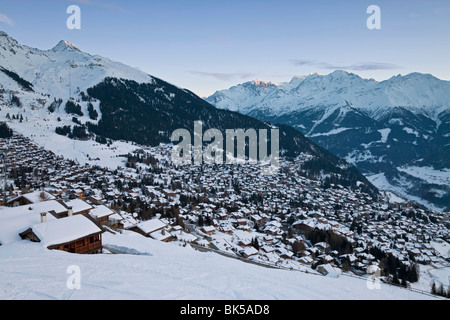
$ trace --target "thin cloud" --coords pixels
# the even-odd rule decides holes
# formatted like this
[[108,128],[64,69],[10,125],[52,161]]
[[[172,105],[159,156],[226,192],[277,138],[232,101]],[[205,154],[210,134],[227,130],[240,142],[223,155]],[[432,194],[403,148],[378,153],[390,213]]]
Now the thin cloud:
[[8,25],[13,26],[14,24],[13,20],[11,19],[6,15],[2,13],[0,13],[0,22],[4,23]]
[[308,65],[306,66],[312,66],[316,64],[316,62],[310,60],[306,60],[295,59],[293,60],[290,61],[295,65],[300,66]]
[[296,59],[290,61],[297,66],[310,66],[323,69],[335,70],[337,69],[357,71],[367,71],[384,70],[388,70],[399,69],[400,67],[394,64],[387,63],[373,62],[365,62],[357,64],[347,65],[329,64],[331,63],[313,61],[311,60],[306,60]]

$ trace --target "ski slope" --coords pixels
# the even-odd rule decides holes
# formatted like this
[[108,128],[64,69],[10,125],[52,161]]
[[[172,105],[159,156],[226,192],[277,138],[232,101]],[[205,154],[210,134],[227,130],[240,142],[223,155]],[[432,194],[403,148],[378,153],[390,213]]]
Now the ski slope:
[[[396,287],[381,284],[381,289],[375,290],[368,289],[366,281],[348,277],[331,278],[294,271],[271,269],[246,263],[216,254],[199,252],[189,247],[183,247],[175,243],[164,243],[147,238],[132,232],[114,235],[106,232],[103,237],[104,246],[123,254],[76,255],[58,251],[48,251],[39,244],[26,241],[19,241],[0,247],[0,268],[2,275],[0,279],[0,299],[20,300],[24,299],[87,300],[132,300],[140,299],[151,300],[291,300],[331,299],[335,300],[356,299],[432,299],[432,297]],[[73,274],[67,272],[70,266],[77,266],[80,271],[80,289],[69,289],[66,282]]]

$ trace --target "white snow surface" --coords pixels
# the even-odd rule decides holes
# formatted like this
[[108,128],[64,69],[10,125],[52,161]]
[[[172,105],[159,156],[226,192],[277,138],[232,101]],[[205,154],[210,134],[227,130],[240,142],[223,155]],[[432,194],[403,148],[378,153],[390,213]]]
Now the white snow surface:
[[[270,269],[246,263],[212,253],[202,253],[189,247],[181,247],[174,243],[162,243],[129,231],[122,234],[113,235],[107,232],[102,236],[105,247],[120,249],[125,254],[78,255],[57,251],[49,251],[39,244],[23,240],[0,247],[0,268],[2,272],[0,279],[0,299],[19,300],[23,299],[90,300],[102,299],[111,300],[119,299],[124,300],[149,299],[160,300],[176,299],[205,300],[241,300],[340,299],[432,299],[432,297],[396,287],[384,285],[378,290],[369,290],[365,280],[342,276],[338,278],[330,278],[294,271]],[[81,289],[68,289],[67,282],[71,274],[66,272],[70,266],[79,266]]]
[[381,134],[381,138],[380,142],[382,143],[386,143],[388,139],[389,135],[391,131],[391,129],[389,128],[384,128],[386,129],[381,129],[377,131]]
[[406,173],[417,178],[419,178],[434,184],[450,186],[450,169],[437,170],[431,167],[406,166],[403,167],[397,167],[398,170]]
[[[402,187],[393,185],[388,181],[384,173],[375,174],[367,176],[367,179],[375,186],[381,190],[385,191],[390,198],[393,199],[392,203],[398,202],[402,202],[402,198],[419,203],[433,210],[442,211],[442,209],[431,203],[427,201],[409,194]],[[405,184],[407,183],[405,180]]]

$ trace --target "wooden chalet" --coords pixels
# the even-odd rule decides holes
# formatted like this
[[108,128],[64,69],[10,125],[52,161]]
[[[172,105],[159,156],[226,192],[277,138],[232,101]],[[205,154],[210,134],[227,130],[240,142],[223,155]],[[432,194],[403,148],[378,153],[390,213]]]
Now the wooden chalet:
[[[49,250],[59,250],[77,254],[93,254],[102,253],[102,234],[105,230],[92,219],[86,216],[80,215],[76,215],[65,218],[57,219],[47,222],[44,218],[43,222],[34,225],[19,234],[22,239],[27,239],[34,242],[42,242]],[[40,214],[44,217],[46,213]]]
[[23,194],[7,201],[6,206],[10,207],[14,207],[32,204],[49,200],[53,200],[56,198],[55,197],[48,193],[44,191],[36,191],[31,193]]
[[116,213],[104,205],[100,205],[95,207],[91,210],[89,214],[101,225],[109,225],[110,220],[109,217]]

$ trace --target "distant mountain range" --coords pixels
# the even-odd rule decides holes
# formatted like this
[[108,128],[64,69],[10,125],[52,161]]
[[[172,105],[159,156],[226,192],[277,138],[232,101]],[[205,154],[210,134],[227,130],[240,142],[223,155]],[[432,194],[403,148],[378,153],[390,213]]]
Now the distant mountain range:
[[[60,41],[55,47],[48,50],[42,50],[22,45],[5,33],[0,31],[0,119],[10,122],[14,129],[32,138],[38,134],[47,141],[60,141],[56,135],[78,140],[96,140],[99,144],[96,150],[90,149],[88,158],[96,158],[105,144],[112,140],[125,140],[144,145],[157,145],[161,143],[169,143],[172,132],[177,129],[182,128],[193,131],[193,121],[202,120],[204,129],[216,128],[222,131],[239,128],[268,129],[272,128],[271,124],[240,113],[217,108],[188,90],[180,88],[129,66],[98,56],[83,52],[75,46],[65,41]],[[308,175],[316,177],[328,184],[336,183],[377,196],[378,191],[356,168],[309,140],[299,131],[287,125],[279,125],[281,154],[286,157],[295,157],[302,153],[311,154],[312,158],[305,166]]]
[[236,111],[266,121],[286,124],[294,127],[310,139],[356,166],[380,188],[388,189],[435,207],[450,210],[450,81],[441,80],[429,74],[413,73],[403,76],[399,75],[380,82],[370,79],[364,79],[355,74],[338,70],[326,75],[312,74],[308,76],[294,78],[288,83],[277,84],[270,82],[257,81],[247,82],[215,93],[205,100],[219,108]]

